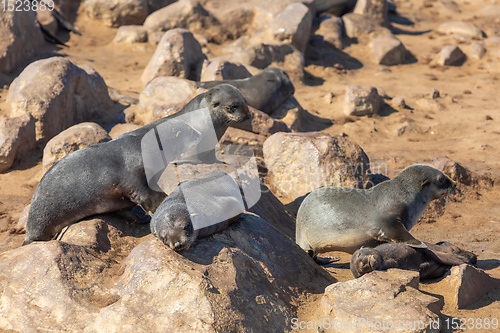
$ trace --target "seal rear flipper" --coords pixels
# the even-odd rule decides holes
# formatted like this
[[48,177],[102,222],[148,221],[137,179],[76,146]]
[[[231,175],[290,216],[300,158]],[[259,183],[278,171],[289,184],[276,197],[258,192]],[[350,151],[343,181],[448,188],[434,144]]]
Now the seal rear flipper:
[[408,231],[403,224],[399,217],[389,217],[380,223],[381,227],[380,229],[373,231],[372,237],[377,240],[382,242],[393,243],[403,243],[415,248],[427,248],[426,244],[414,238]]

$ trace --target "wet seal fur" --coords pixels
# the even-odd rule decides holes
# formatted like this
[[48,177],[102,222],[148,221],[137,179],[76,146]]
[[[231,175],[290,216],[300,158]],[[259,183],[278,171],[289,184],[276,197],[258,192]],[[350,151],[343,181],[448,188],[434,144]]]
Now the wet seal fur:
[[279,106],[290,96],[294,94],[295,90],[293,85],[289,77],[285,71],[281,69],[273,67],[268,67],[260,73],[251,77],[243,79],[216,81],[197,82],[197,86],[202,88],[209,89],[222,84],[229,84],[234,86],[239,89],[248,102],[248,105],[267,114],[269,114]]
[[[153,216],[150,225],[151,232],[167,246],[176,251],[182,251],[186,250],[199,238],[203,238],[222,231],[226,229],[230,224],[237,220],[241,213],[227,220],[205,227],[195,230],[192,221],[191,217],[181,186],[182,185],[190,187],[195,186],[220,179],[228,174],[221,171],[215,171],[198,178],[188,180],[181,183],[174,190],[160,205]],[[224,203],[222,206],[218,206],[218,201],[211,197],[204,198],[214,205],[213,209],[224,209],[223,205],[238,204],[230,196],[226,196],[224,189],[218,188],[218,192],[222,194]],[[222,182],[218,184],[223,187],[229,184]],[[235,187],[239,186],[234,182]]]
[[325,187],[317,189],[309,194],[304,200],[298,210],[296,228],[296,241],[298,245],[312,256],[318,263],[325,264],[335,260],[320,261],[316,258],[316,254],[332,251],[343,251],[351,254],[361,247],[374,247],[381,243],[404,243],[412,246],[425,248],[425,244],[415,238],[408,232],[416,223],[421,216],[429,202],[445,195],[453,186],[453,181],[437,169],[423,165],[412,165],[403,170],[391,180],[385,181],[367,190],[336,187]]
[[[31,204],[26,229],[25,245],[35,241],[47,241],[55,238],[62,229],[72,223],[92,215],[132,208],[136,205],[140,205],[147,212],[153,213],[165,197],[165,193],[152,190],[148,185],[141,153],[141,141],[144,135],[157,126],[180,115],[207,107],[210,113],[218,141],[221,138],[230,124],[244,121],[250,117],[249,107],[239,90],[229,85],[221,85],[193,98],[181,111],[173,115],[156,121],[131,132],[123,134],[111,141],[87,147],[70,154],[58,161],[45,173],[36,189]],[[176,139],[180,142],[185,139],[182,135]],[[189,136],[189,130],[185,135]]]
[[414,248],[408,245],[400,243],[390,243],[382,244],[374,248],[361,248],[354,253],[351,259],[350,268],[353,275],[356,278],[372,271],[386,270],[392,268],[397,268],[407,270],[419,271],[421,279],[427,279],[438,278],[444,275],[452,266],[464,264],[476,265],[477,257],[474,253],[463,250],[448,242],[441,242],[436,244],[426,243],[427,248],[423,249]]

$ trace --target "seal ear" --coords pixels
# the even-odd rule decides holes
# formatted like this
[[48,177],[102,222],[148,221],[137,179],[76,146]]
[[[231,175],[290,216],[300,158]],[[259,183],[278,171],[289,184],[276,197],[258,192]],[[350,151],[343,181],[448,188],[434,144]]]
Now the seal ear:
[[431,182],[432,181],[428,178],[427,178],[423,180],[421,184],[422,189],[423,187],[430,184]]

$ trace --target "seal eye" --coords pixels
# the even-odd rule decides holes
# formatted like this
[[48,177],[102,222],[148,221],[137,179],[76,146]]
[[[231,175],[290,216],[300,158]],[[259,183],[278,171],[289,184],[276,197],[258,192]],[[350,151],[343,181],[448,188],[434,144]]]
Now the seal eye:
[[211,105],[215,108],[217,108],[220,104],[220,102],[216,101],[218,102],[215,102]]

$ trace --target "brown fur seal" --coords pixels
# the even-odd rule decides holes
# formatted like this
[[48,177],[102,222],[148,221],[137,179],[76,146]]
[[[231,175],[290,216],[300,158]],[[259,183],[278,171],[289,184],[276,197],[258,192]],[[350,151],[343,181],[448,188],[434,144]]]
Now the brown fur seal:
[[254,76],[244,79],[217,81],[198,82],[196,86],[207,89],[223,84],[229,84],[234,86],[239,89],[247,101],[248,105],[261,111],[268,114],[275,110],[279,106],[290,96],[295,92],[294,87],[286,72],[281,69],[272,67],[268,67],[260,73]]
[[153,216],[150,224],[151,232],[165,244],[175,251],[182,251],[188,249],[197,238],[203,238],[226,229],[228,225],[235,221],[245,209],[239,187],[232,177],[222,171],[217,171],[205,175],[197,179],[192,179],[181,183],[174,190],[160,205]]
[[381,183],[368,190],[336,187],[326,187],[315,190],[305,198],[298,210],[296,228],[296,243],[314,258],[317,254],[332,251],[341,251],[351,253],[362,247],[374,247],[382,242],[403,243],[416,247],[426,247],[423,243],[417,240],[408,232],[419,219],[429,202],[442,196],[452,187],[453,181],[440,171],[431,167],[423,165],[413,165],[403,170],[394,178]]
[[353,276],[357,278],[372,271],[379,270],[386,270],[392,268],[396,268],[408,270],[419,271],[421,279],[437,278],[442,276],[451,266],[464,264],[470,264],[474,265],[477,261],[476,255],[470,252],[462,250],[450,243],[444,242],[434,244],[426,243],[427,249],[417,249],[405,244],[400,243],[382,244],[374,248],[361,248],[354,253],[351,259],[350,268]]
[[[196,136],[196,130],[175,119],[203,108],[208,108],[218,140],[220,139],[230,124],[247,120],[250,115],[246,101],[237,89],[229,85],[220,85],[194,98],[179,112],[173,115],[156,121],[136,130],[122,135],[111,141],[81,149],[68,155],[54,164],[43,176],[34,194],[31,204],[26,229],[26,236],[23,245],[36,241],[45,241],[53,239],[63,228],[72,223],[92,215],[126,209],[139,205],[149,212],[154,212],[166,195],[153,189],[148,185],[141,146],[143,137],[150,133],[157,133],[157,129],[169,121],[180,123],[179,131],[173,134],[174,148],[184,152]],[[167,142],[163,141],[163,151],[168,150]]]

